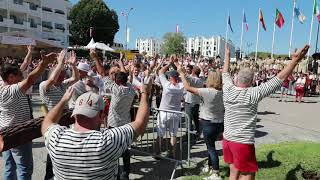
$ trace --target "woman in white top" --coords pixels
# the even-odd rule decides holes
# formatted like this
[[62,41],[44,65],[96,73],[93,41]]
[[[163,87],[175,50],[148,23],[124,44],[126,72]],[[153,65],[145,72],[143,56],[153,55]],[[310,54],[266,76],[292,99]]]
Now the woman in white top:
[[304,95],[304,91],[306,80],[305,75],[301,73],[296,81],[296,102],[300,101],[298,102],[301,103],[302,99],[302,98]]
[[185,90],[200,96],[202,100],[200,107],[200,123],[208,151],[208,167],[206,171],[210,171],[211,175],[207,179],[220,179],[219,172],[219,163],[218,154],[215,147],[215,142],[220,134],[222,133],[224,128],[223,124],[224,118],[224,107],[223,102],[222,83],[222,79],[221,72],[218,71],[214,72],[209,72],[206,84],[206,88],[199,88],[191,87],[188,82],[185,76],[184,70],[180,67],[178,67],[178,72],[179,72],[184,85]]

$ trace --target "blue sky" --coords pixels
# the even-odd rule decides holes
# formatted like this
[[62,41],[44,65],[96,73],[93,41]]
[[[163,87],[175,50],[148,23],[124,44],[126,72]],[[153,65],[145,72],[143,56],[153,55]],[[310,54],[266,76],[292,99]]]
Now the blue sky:
[[[229,32],[229,37],[238,47],[240,44],[242,13],[244,7],[249,27],[249,31],[244,34],[244,49],[251,51],[255,50],[258,15],[258,8],[262,9],[267,29],[266,33],[260,27],[260,34],[259,51],[271,51],[273,24],[275,16],[275,9],[278,8],[285,18],[285,26],[281,29],[276,28],[275,47],[275,53],[288,53],[289,49],[289,42],[291,23],[293,0],[203,0],[199,1],[191,0],[104,0],[110,9],[114,9],[118,13],[120,29],[115,38],[116,42],[125,42],[125,18],[121,16],[121,12],[134,8],[129,17],[130,37],[129,47],[134,48],[135,38],[140,37],[144,38],[147,37],[161,38],[167,32],[175,32],[176,24],[179,24],[180,30],[186,37],[190,36],[201,35],[205,36],[220,35],[225,36],[226,24],[226,19],[229,11],[231,18],[231,22],[233,27],[234,33]],[[312,12],[313,0],[297,0],[297,5],[306,17],[305,24],[300,24],[296,19],[294,23],[293,48],[301,47],[308,42],[309,36],[311,18]],[[315,17],[313,28],[313,33],[311,45],[313,53],[316,40],[317,21]],[[79,0],[70,0],[74,4]],[[251,43],[253,46],[246,46]]]

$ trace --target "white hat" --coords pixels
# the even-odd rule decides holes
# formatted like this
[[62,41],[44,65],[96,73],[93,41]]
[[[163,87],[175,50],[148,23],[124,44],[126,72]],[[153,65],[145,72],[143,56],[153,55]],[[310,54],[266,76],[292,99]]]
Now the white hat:
[[91,68],[90,69],[90,65],[86,63],[82,63],[80,62],[77,67],[77,69],[82,71],[89,72]]
[[100,111],[104,110],[104,102],[101,96],[93,92],[87,92],[78,97],[77,101],[76,99],[75,107],[73,111],[72,116],[77,115],[83,115],[89,118],[92,118],[96,116]]

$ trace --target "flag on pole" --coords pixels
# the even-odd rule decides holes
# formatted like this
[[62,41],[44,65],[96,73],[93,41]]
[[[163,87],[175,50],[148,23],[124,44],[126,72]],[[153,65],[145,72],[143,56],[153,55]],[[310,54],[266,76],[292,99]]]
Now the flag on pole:
[[301,24],[303,24],[306,18],[304,15],[304,13],[303,15],[299,8],[296,7],[294,8],[295,16]]
[[179,33],[179,25],[177,23],[176,28],[176,33]]
[[320,21],[320,13],[318,4],[318,0],[314,0],[313,14],[317,16],[318,20],[319,23]]
[[259,21],[260,21],[262,26],[265,31],[266,31],[266,28],[263,16],[262,10],[260,8],[259,17]]
[[246,30],[247,32],[248,30],[248,23],[247,22],[245,13],[244,12],[243,21],[244,26],[245,24]]
[[233,34],[233,30],[231,24],[231,19],[229,14],[228,19],[228,24],[231,31]]
[[276,17],[275,21],[276,25],[280,28],[282,28],[283,24],[284,26],[285,21],[282,14],[281,13],[277,8],[276,10]]

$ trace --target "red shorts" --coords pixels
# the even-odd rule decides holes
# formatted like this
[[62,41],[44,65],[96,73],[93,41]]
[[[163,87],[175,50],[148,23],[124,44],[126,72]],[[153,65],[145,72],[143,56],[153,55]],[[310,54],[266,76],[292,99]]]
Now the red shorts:
[[241,172],[245,172],[249,173],[256,172],[258,171],[258,167],[256,159],[255,150],[255,148],[253,144],[244,144],[233,142],[223,139],[223,155],[225,163],[229,164],[233,164],[237,170]]

